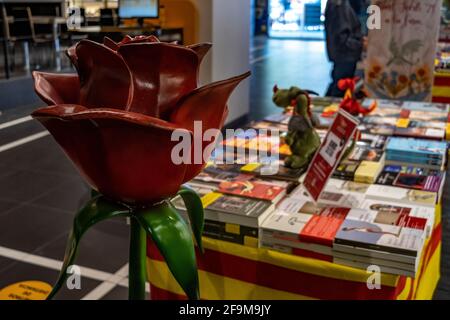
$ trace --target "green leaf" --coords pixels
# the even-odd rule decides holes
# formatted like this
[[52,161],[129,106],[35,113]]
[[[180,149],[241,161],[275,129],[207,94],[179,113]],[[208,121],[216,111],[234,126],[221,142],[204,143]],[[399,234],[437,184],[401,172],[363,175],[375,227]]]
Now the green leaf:
[[165,260],[174,277],[190,299],[199,299],[199,291],[198,276],[195,252],[193,240],[187,224],[170,203],[165,201],[161,204],[153,207],[140,209],[136,212],[135,217],[146,231],[152,238]]
[[67,268],[73,264],[76,257],[79,243],[84,233],[92,226],[104,220],[115,217],[122,216],[129,216],[130,212],[129,208],[125,206],[108,200],[100,195],[91,199],[75,216],[72,229],[70,233],[66,249],[63,265],[57,281],[47,299],[50,299],[57,293],[64,283],[67,277]]
[[195,190],[187,186],[182,186],[178,193],[179,196],[181,196],[185,204],[186,209],[189,216],[190,221],[192,230],[198,246],[202,253],[203,253],[202,237],[204,225],[204,211],[201,199]]

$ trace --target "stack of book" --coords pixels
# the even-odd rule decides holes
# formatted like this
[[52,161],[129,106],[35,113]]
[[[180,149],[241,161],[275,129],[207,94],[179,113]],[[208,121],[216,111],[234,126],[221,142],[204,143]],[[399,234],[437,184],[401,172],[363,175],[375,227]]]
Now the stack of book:
[[260,241],[261,247],[296,255],[328,261],[333,261],[333,244],[336,234],[350,209],[346,208],[330,208],[317,205],[310,201],[291,198],[287,198],[280,204],[279,208],[266,219],[261,226]]
[[[442,140],[446,138],[447,128],[450,121],[449,114],[449,104],[419,102],[378,100],[378,108],[369,115],[363,118],[360,128],[362,132],[391,136],[409,137],[427,139]],[[367,99],[363,102],[363,106],[369,106],[373,103],[373,99]]]
[[415,277],[417,272],[426,236],[426,229],[427,219],[394,212],[390,210],[371,211],[360,209],[352,209],[347,215],[336,234],[333,244],[333,262],[339,264],[367,270],[369,266],[374,265],[378,266],[381,272]]
[[[354,150],[336,169],[317,202],[312,202],[302,184],[305,169],[298,170],[284,167],[284,158],[290,154],[289,146],[284,143],[291,112],[267,117],[263,121],[250,123],[247,129],[252,129],[225,140],[218,146],[203,172],[188,184],[201,195],[205,214],[204,236],[252,247],[261,247],[286,253],[364,269],[371,265],[379,266],[382,272],[415,277],[426,238],[431,236],[435,221],[435,205],[440,202],[446,176],[444,170],[448,145],[444,142],[445,130],[450,128],[449,106],[445,104],[434,104],[383,100],[379,100],[377,110],[361,119],[361,136]],[[313,114],[320,121],[319,137],[324,138],[332,118],[321,117],[321,113],[337,104],[336,100],[325,98],[313,98]],[[182,199],[178,196],[172,202],[187,220],[187,213]],[[366,99],[362,106],[372,105],[373,100]]]
[[430,208],[414,208],[390,205],[386,203],[377,201],[367,201],[358,209],[327,206],[320,202],[316,204],[306,199],[286,198],[277,209],[267,217],[260,227],[260,247],[294,255],[326,261],[348,266],[365,269],[371,265],[377,265],[382,272],[415,277],[419,265],[420,257],[426,239],[430,232],[430,226],[434,221],[434,210]]
[[401,111],[400,117],[398,120],[394,134],[398,136],[410,137],[427,139],[442,140],[446,138],[446,133],[447,123],[449,119],[449,109],[447,104],[412,102],[405,102]]
[[445,142],[419,139],[414,139],[395,137],[391,137],[388,142],[386,148],[386,164],[395,165],[414,165],[434,170],[443,171],[445,166],[447,151],[447,143]]
[[[199,184],[190,183],[189,186],[195,190],[201,196],[204,209],[205,222],[203,235],[211,238],[235,243],[252,247],[257,247],[258,243],[259,227],[266,217],[273,212],[275,205],[269,201],[260,200],[223,194],[216,192],[210,187]],[[172,200],[172,203],[188,223],[189,221],[185,205],[181,197],[178,196]]]

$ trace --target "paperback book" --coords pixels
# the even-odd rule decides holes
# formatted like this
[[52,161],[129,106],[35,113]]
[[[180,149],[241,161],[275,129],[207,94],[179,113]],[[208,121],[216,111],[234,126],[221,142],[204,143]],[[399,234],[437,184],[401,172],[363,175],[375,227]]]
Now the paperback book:
[[268,201],[235,196],[222,194],[211,190],[203,185],[199,185],[191,182],[188,185],[198,192],[201,197],[204,210],[205,219],[220,222],[239,225],[248,227],[257,228],[267,216],[270,213],[275,209],[275,205]]
[[404,219],[419,218],[423,220],[419,223],[424,225],[423,229],[425,238],[430,237],[434,227],[435,219],[435,208],[424,206],[409,204],[396,204],[395,202],[372,199],[367,199],[362,204],[360,208],[364,210],[360,212],[353,212],[360,216],[352,215],[353,218],[357,217],[357,219],[372,222],[377,222],[393,224],[400,226],[399,222],[404,222]]
[[383,200],[388,201],[392,201],[395,203],[403,203],[424,206],[435,207],[437,200],[437,192],[432,192],[414,189],[410,189],[391,186],[386,186],[374,184],[369,187],[366,193],[366,198],[371,199]]
[[263,223],[261,227],[261,243],[268,245],[277,245],[305,250],[309,252],[328,256],[328,259],[332,254],[332,247],[335,235],[350,209],[346,208],[331,208],[319,206],[307,200],[291,199],[286,199],[275,212],[272,213]]
[[384,166],[384,157],[377,161],[362,161],[355,172],[354,179],[355,182],[370,184],[372,184],[376,181]]

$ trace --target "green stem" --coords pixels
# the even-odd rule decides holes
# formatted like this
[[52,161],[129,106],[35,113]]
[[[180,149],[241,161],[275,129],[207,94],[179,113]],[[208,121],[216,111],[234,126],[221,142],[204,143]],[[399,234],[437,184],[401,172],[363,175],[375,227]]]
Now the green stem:
[[134,216],[130,217],[130,231],[129,266],[129,300],[145,300],[146,296],[145,291],[145,286],[147,278],[146,275],[146,233]]

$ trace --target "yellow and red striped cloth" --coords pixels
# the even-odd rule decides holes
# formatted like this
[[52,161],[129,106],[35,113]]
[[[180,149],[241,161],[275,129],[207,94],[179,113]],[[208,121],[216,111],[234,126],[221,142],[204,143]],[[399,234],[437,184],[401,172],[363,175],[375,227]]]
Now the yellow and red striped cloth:
[[435,73],[434,85],[432,89],[432,101],[438,103],[450,103],[450,73],[441,73],[437,72],[439,73]]
[[[441,213],[439,205],[436,211],[436,222],[432,236],[427,242],[423,251],[418,273],[415,279],[406,277],[387,274],[381,274],[381,289],[369,290],[367,286],[368,273],[364,270],[352,268],[314,259],[290,255],[269,250],[252,248],[208,238],[204,238],[205,254],[196,253],[199,270],[201,298],[209,300],[222,300],[283,299],[287,300],[296,299],[331,299],[335,300],[350,299],[397,299],[402,300],[409,299],[431,299],[440,276],[441,222]],[[152,299],[185,299],[182,289],[177,283],[154,244],[149,240],[147,261],[148,277],[150,282]]]

